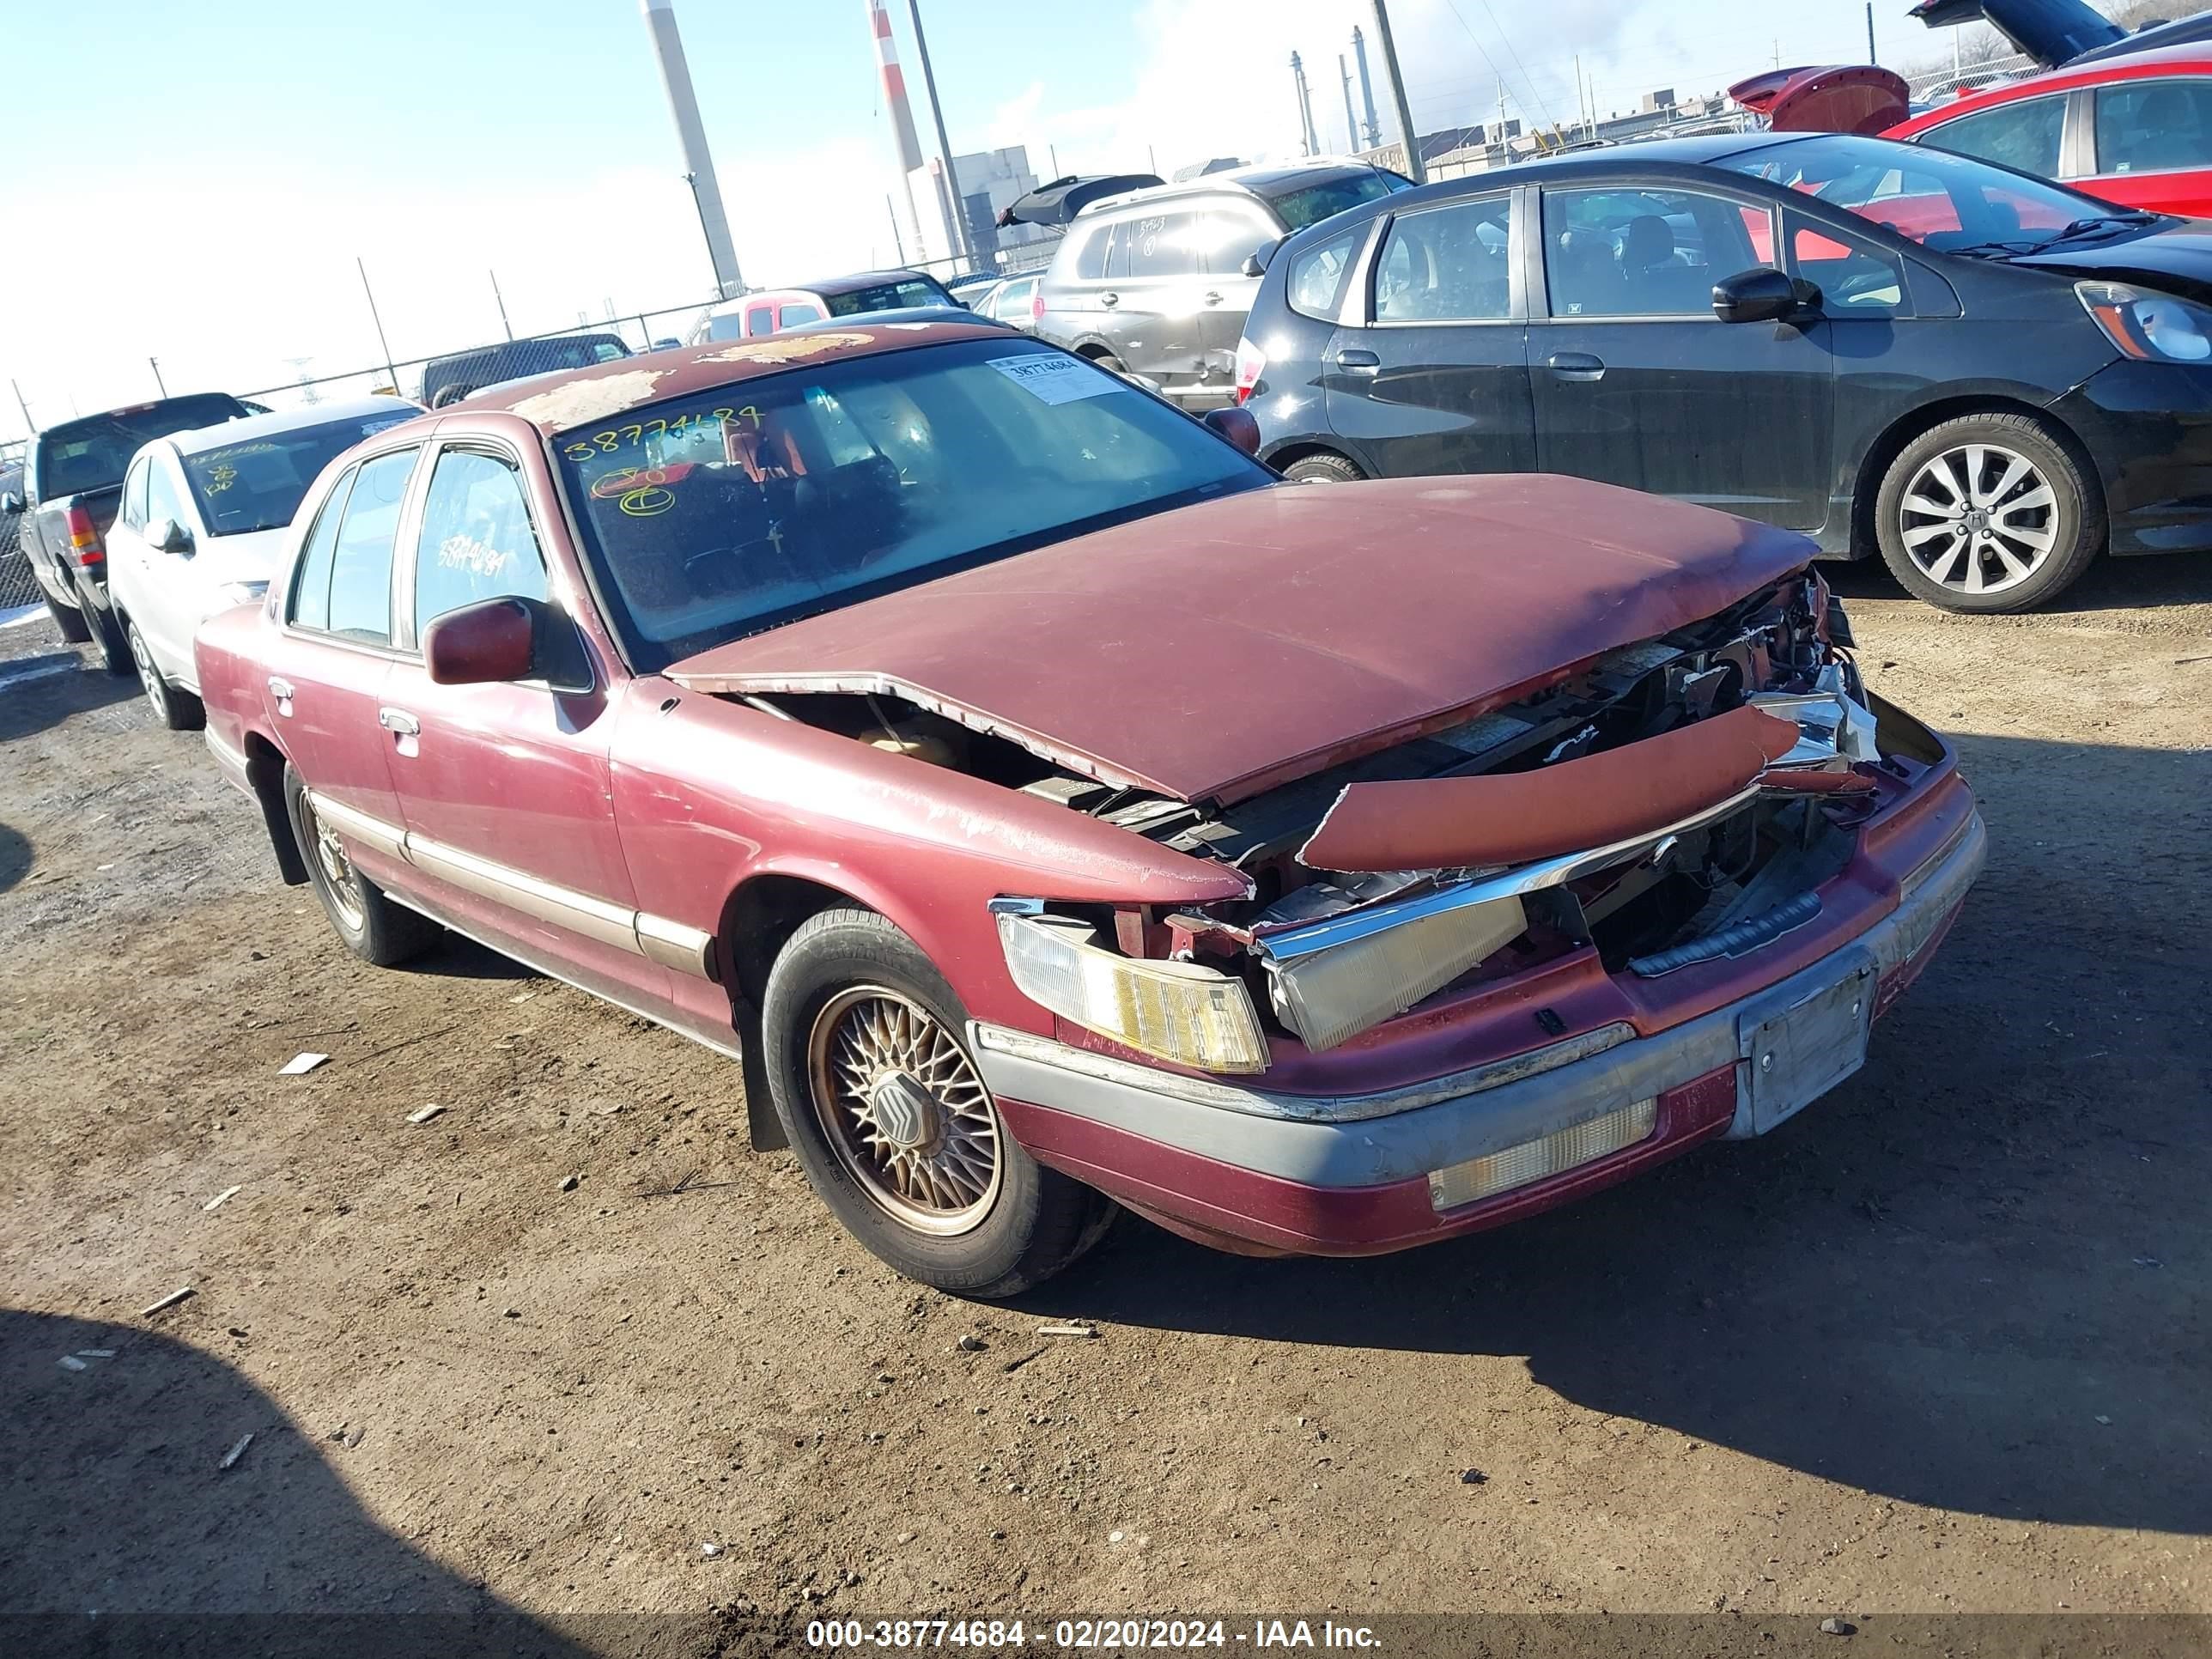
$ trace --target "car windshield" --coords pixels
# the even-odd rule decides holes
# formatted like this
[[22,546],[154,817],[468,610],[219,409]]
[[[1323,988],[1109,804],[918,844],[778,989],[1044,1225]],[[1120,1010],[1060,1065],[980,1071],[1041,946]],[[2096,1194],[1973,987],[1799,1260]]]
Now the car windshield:
[[954,304],[951,295],[932,280],[917,276],[882,283],[845,293],[823,295],[823,301],[831,317],[846,317],[908,307]]
[[1186,416],[1120,378],[1060,350],[1010,335],[828,362],[634,410],[620,420],[561,433],[553,444],[599,588],[637,667],[647,672],[716,643],[1134,518],[1269,483],[1273,476]]
[[1960,154],[1844,135],[1826,135],[1768,145],[1725,156],[1717,164],[1799,191],[1882,226],[1935,252],[1988,255],[2033,251],[2071,234],[2139,222],[2144,216],[2118,214],[2108,204]]
[[1410,181],[1377,167],[1311,184],[1267,190],[1261,192],[1290,230],[1294,232],[1399,189],[1410,188]]
[[40,500],[115,487],[120,484],[132,455],[142,445],[159,438],[242,416],[248,412],[239,400],[227,394],[206,394],[176,398],[135,409],[112,411],[57,426],[40,434],[36,446],[37,487]]
[[290,522],[308,486],[332,459],[379,430],[414,417],[414,410],[406,409],[273,433],[240,443],[183,454],[186,479],[209,533],[217,537],[279,529]]

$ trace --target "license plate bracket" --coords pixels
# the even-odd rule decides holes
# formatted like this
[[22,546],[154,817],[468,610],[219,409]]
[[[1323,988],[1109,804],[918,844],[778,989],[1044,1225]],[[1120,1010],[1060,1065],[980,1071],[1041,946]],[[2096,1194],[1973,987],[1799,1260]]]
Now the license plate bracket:
[[1837,981],[1757,1022],[1746,1018],[1740,1029],[1741,1051],[1747,1065],[1752,1134],[1763,1134],[1787,1120],[1859,1070],[1865,1062],[1876,985],[1872,964],[1863,963]]

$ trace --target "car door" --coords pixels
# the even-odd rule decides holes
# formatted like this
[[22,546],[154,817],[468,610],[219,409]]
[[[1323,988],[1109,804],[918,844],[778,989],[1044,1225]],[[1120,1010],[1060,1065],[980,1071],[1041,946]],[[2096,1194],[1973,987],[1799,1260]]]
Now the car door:
[[404,823],[388,761],[389,735],[380,720],[386,680],[397,654],[393,643],[392,559],[410,500],[419,445],[377,454],[349,469],[319,507],[287,585],[281,627],[268,649],[264,690],[279,746],[319,799],[318,815],[345,839],[359,864],[383,884],[409,884],[401,849]]
[[[1327,422],[1364,470],[1382,476],[1529,471],[1536,465],[1535,421],[1527,357],[1527,324],[1514,190],[1497,190],[1393,216],[1386,223],[1349,322],[1337,328],[1323,366]],[[1294,264],[1289,282],[1316,299],[1328,276],[1325,260],[1310,271]],[[1337,238],[1309,252],[1325,254]],[[1292,308],[1306,309],[1293,290]]]
[[2074,181],[2078,188],[2118,204],[2197,217],[2212,216],[2212,78],[2172,76],[2128,81],[2094,88],[2088,155],[2082,159],[2090,175]]
[[1206,281],[1200,294],[1200,337],[1206,380],[1218,384],[1225,402],[1233,386],[1237,348],[1263,277],[1243,275],[1244,262],[1279,239],[1284,232],[1256,205],[1225,200],[1205,211],[1199,234]]
[[1192,209],[1131,216],[1116,222],[1105,283],[1096,297],[1106,313],[1100,328],[1127,368],[1153,380],[1171,398],[1195,392],[1202,369],[1200,321],[1206,277],[1200,268],[1200,213]]
[[151,453],[143,452],[133,459],[125,478],[116,516],[106,534],[111,596],[127,614],[135,616],[146,605],[152,578],[143,537],[148,478],[151,470]]
[[[167,677],[191,684],[195,678],[191,641],[198,620],[207,608],[204,580],[197,558],[202,531],[186,492],[165,448],[146,453],[145,502],[137,526],[128,532],[125,555],[133,565],[127,607],[158,666]],[[191,539],[171,552],[159,550],[147,538],[165,520],[174,522]],[[111,567],[117,562],[116,539],[110,538]],[[131,498],[126,481],[125,506]]]
[[499,444],[472,439],[443,443],[434,456],[399,598],[402,649],[380,694],[385,740],[408,836],[408,858],[426,879],[423,893],[463,929],[625,1002],[665,1001],[667,970],[639,956],[634,922],[635,900],[611,811],[608,759],[614,716],[605,675],[596,671],[579,637],[570,668],[523,684],[435,684],[420,657],[422,637],[440,616],[496,597],[556,602],[546,625],[566,629],[565,597],[550,593],[539,526],[560,522],[548,495],[536,501],[521,459]]
[[1541,190],[1540,248],[1528,271],[1546,301],[1531,306],[1528,353],[1540,468],[1682,498],[1787,527],[1813,529],[1824,522],[1830,491],[1834,386],[1829,353],[1818,322],[1722,323],[1711,307],[1713,283],[1770,260],[1775,245],[1771,202],[1719,189],[1681,188],[1670,180]]

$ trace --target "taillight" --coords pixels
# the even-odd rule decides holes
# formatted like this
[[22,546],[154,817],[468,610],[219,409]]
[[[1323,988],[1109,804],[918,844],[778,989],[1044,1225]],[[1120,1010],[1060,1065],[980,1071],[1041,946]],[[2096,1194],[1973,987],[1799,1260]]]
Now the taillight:
[[1040,290],[1033,294],[1030,304],[1033,322],[1041,323],[1045,314],[1046,307]]
[[1247,337],[1239,338],[1235,362],[1235,400],[1238,404],[1245,404],[1253,394],[1266,366],[1266,356]]
[[64,524],[69,535],[72,556],[81,567],[88,568],[104,562],[105,552],[100,532],[88,511],[81,505],[73,505],[65,509]]

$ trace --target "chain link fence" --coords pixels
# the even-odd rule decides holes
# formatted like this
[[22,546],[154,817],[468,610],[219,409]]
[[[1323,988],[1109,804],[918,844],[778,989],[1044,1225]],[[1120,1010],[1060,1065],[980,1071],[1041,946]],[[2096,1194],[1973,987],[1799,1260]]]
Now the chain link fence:
[[[44,598],[20,544],[21,514],[0,510],[0,613],[40,603]],[[15,453],[0,453],[0,494],[20,499],[22,493],[21,446],[8,446]]]

